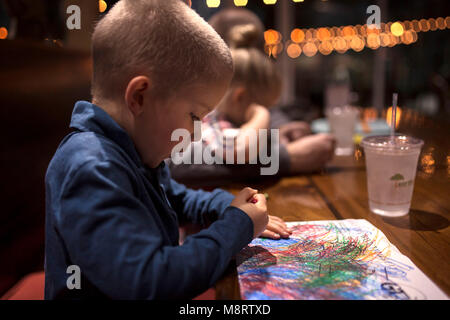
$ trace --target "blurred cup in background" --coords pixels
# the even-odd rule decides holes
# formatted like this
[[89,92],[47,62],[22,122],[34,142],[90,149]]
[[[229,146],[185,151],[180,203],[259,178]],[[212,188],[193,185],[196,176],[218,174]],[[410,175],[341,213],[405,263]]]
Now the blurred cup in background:
[[350,106],[346,106],[342,107],[334,107],[328,108],[325,112],[327,118],[329,123],[331,133],[336,137],[337,142],[335,152],[335,154],[339,156],[344,155],[352,155],[354,151],[354,143],[353,138],[355,130],[359,115],[359,112],[357,108]]

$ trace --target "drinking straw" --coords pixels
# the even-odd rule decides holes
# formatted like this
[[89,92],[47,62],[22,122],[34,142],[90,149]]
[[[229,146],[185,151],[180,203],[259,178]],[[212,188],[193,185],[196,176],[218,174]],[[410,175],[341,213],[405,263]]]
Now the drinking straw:
[[395,133],[396,121],[396,115],[398,98],[398,94],[394,92],[393,97],[392,111],[391,126],[391,141],[394,142]]

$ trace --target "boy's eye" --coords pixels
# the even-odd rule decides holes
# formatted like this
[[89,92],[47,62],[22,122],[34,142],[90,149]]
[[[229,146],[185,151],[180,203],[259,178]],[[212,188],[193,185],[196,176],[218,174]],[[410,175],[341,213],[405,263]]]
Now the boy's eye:
[[194,114],[195,113],[190,112],[190,115],[193,121],[201,121],[201,119]]

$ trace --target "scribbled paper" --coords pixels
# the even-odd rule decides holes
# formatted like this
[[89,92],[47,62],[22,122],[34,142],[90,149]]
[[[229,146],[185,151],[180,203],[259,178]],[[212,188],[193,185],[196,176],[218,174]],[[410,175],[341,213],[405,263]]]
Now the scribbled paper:
[[336,221],[294,222],[287,224],[294,231],[290,239],[276,240],[258,238],[240,252],[237,259],[241,298],[249,300],[262,299],[374,299],[449,299],[446,295],[412,263],[410,259],[400,253],[398,249],[388,241],[385,235],[366,220],[342,220]]

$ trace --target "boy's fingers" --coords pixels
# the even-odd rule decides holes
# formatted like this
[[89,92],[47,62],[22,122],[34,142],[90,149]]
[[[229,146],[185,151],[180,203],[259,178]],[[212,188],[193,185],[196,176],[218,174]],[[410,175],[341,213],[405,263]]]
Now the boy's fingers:
[[279,234],[283,237],[285,238],[289,237],[290,234],[288,230],[282,226],[276,223],[272,222],[267,226],[267,230]]
[[279,225],[284,230],[290,234],[292,234],[292,232],[288,227],[285,222],[281,218],[274,216],[270,216],[270,223],[273,222]]
[[261,237],[275,239],[275,240],[280,239],[280,235],[278,233],[270,231],[271,230],[266,230],[259,236]]
[[251,188],[247,187],[248,188],[245,188],[240,192],[239,193],[236,197],[238,199],[244,202],[246,202],[252,198],[257,192],[258,191]]
[[264,205],[266,205],[266,199],[264,195],[262,194],[256,194],[255,196],[254,194],[254,199],[255,197],[258,201],[257,204]]

